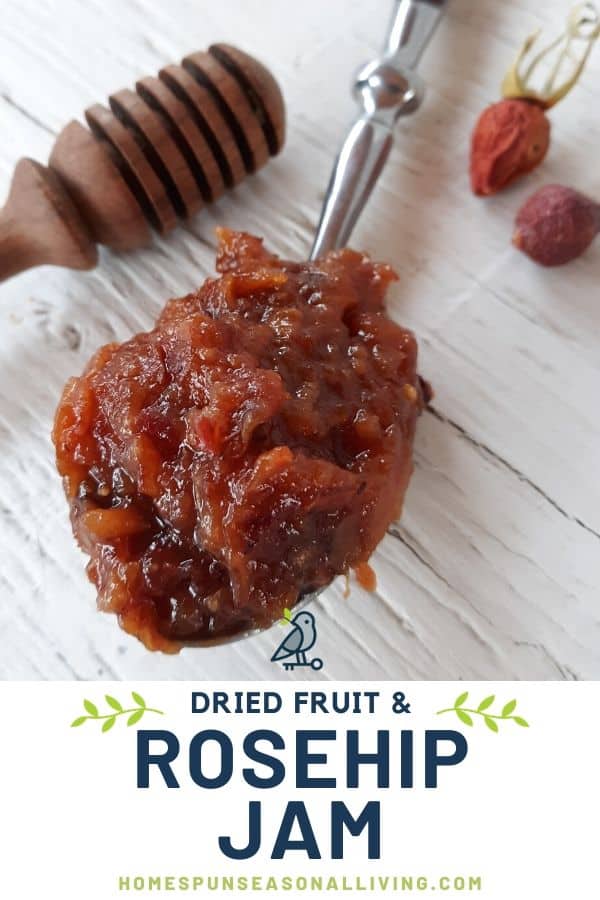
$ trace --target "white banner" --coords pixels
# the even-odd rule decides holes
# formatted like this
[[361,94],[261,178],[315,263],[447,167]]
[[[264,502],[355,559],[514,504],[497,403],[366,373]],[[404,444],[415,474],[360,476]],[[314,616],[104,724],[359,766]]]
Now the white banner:
[[448,897],[522,898],[590,900],[597,898],[598,708],[600,689],[596,683],[335,683],[314,681],[299,683],[105,683],[1,683],[3,736],[0,754],[1,844],[0,896],[15,900],[110,900],[114,898],[256,894],[303,897],[342,892],[363,896],[443,894]]

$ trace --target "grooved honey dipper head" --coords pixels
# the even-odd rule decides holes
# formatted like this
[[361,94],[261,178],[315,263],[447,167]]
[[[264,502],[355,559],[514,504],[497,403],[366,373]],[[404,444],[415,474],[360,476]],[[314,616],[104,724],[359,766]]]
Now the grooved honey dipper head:
[[[282,148],[286,116],[281,92],[271,73],[254,58],[227,44],[214,44],[207,51],[189,54],[180,65],[168,65],[155,77],[142,78],[133,89],[120,90],[110,96],[108,107],[98,104],[85,111],[88,128],[74,120],[61,131],[50,156],[49,169],[26,170],[39,173],[24,188],[22,175],[0,217],[0,280],[25,268],[45,262],[85,269],[94,266],[96,242],[122,252],[148,244],[152,228],[164,235],[182,219],[186,219],[261,167]],[[36,220],[35,247],[28,238],[28,210],[41,207],[32,200],[41,183],[39,171],[46,171],[53,184],[52,215],[48,214],[48,227]],[[62,229],[60,246],[56,239],[56,219],[69,209],[69,228]],[[15,269],[14,244],[24,247]],[[65,234],[72,234],[72,243],[65,246]],[[11,248],[12,264],[7,256]]]

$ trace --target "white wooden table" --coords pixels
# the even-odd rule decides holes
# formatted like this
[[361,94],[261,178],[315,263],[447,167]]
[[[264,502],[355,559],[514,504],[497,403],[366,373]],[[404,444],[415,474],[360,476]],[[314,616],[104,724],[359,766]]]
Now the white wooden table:
[[[542,183],[561,181],[600,197],[600,47],[579,86],[553,113],[553,143],[548,160],[530,179],[487,203],[471,196],[466,171],[469,136],[476,114],[498,95],[498,81],[522,38],[537,27],[561,28],[569,4],[558,0],[454,0],[421,66],[429,87],[423,109],[399,127],[394,155],[354,236],[354,244],[395,265],[402,275],[389,300],[393,315],[414,329],[421,343],[421,370],[437,391],[432,409],[421,418],[416,445],[416,468],[402,520],[373,555],[379,593],[369,596],[354,583],[350,600],[336,582],[316,605],[324,678],[590,679],[600,677],[600,490],[599,471],[600,243],[575,264],[551,272],[537,267],[510,247],[513,216],[524,197]],[[348,88],[355,67],[378,52],[391,5],[383,0],[168,0],[2,0],[0,19],[0,186],[5,194],[15,161],[24,154],[44,161],[59,129],[88,105],[189,52],[221,39],[251,51],[273,68],[288,100],[289,130],[285,151],[263,171],[167,240],[128,257],[103,252],[99,268],[86,274],[44,267],[0,285],[0,677],[12,679],[172,678],[192,679],[293,677],[268,661],[281,629],[242,643],[169,657],[149,653],[119,630],[115,619],[95,612],[94,593],[84,575],[84,558],[74,545],[49,437],[53,413],[65,378],[79,371],[98,345],[149,327],[163,300],[195,288],[213,270],[214,226],[220,223],[257,232],[281,255],[306,257],[333,157],[354,111]]]

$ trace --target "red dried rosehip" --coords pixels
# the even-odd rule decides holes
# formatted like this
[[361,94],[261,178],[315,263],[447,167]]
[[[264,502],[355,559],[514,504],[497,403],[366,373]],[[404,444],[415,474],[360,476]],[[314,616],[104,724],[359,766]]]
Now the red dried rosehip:
[[542,107],[538,103],[522,99],[504,99],[486,108],[481,115],[474,129],[471,146],[470,173],[472,189],[476,195],[490,195],[499,191],[515,179],[539,165],[548,151],[550,136],[550,123]]
[[513,237],[513,244],[537,262],[545,266],[556,266],[564,264],[580,256],[587,248],[600,230],[600,205],[577,191],[560,185],[548,185],[535,192],[521,208],[516,218],[516,227]]

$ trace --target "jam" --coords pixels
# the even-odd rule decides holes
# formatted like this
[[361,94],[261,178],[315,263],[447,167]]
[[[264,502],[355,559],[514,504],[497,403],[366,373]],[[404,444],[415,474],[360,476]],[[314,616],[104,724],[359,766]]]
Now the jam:
[[99,609],[116,613],[122,627],[150,648],[174,653],[183,645],[222,639],[239,632],[269,626],[302,597],[354,568],[364,575],[370,554],[400,511],[412,468],[412,445],[416,422],[426,400],[425,387],[416,372],[417,346],[413,335],[386,316],[383,295],[396,273],[347,248],[310,263],[283,262],[266,251],[257,237],[220,229],[216,279],[208,279],[197,292],[168,302],[153,330],[98,350],[82,376],[68,382],[56,414],[53,436],[77,540],[89,557],[88,575],[97,588]]

